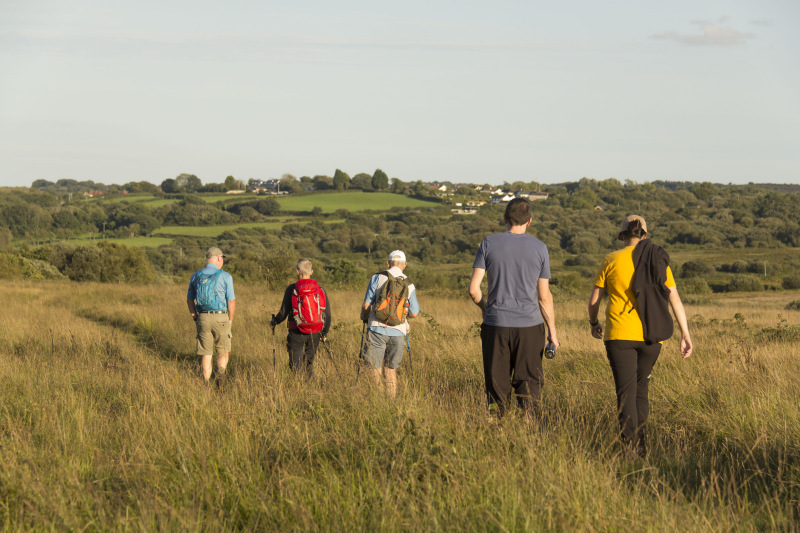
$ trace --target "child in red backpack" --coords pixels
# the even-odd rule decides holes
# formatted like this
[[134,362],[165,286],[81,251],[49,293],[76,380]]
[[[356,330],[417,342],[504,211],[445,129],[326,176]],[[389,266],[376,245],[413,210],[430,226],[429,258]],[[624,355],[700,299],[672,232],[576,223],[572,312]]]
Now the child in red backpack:
[[274,335],[274,327],[288,318],[287,350],[289,355],[289,366],[296,374],[306,369],[306,374],[309,379],[313,376],[313,362],[320,340],[325,341],[331,322],[331,314],[330,303],[324,290],[311,277],[313,272],[310,260],[301,259],[296,266],[297,282],[290,285],[286,289],[280,310],[272,319],[270,323]]

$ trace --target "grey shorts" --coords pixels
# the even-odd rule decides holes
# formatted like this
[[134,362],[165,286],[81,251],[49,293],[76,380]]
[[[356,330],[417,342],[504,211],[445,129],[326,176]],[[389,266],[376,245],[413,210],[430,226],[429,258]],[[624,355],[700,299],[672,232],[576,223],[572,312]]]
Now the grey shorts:
[[197,356],[212,356],[215,348],[217,353],[229,353],[231,349],[231,328],[228,315],[227,313],[219,314],[200,313],[196,321],[197,337],[196,350]]
[[366,347],[364,355],[364,360],[367,367],[374,369],[380,369],[384,366],[394,370],[399,367],[405,347],[405,336],[387,336],[376,333],[368,329]]

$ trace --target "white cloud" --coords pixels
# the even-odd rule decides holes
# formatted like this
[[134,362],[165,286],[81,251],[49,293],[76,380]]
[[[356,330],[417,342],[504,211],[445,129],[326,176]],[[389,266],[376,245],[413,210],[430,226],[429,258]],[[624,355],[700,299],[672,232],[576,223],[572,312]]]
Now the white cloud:
[[757,37],[753,33],[741,32],[723,24],[727,23],[728,17],[720,17],[720,25],[707,20],[700,20],[691,22],[699,27],[699,32],[685,34],[674,31],[667,31],[654,35],[654,38],[672,40],[693,45],[709,45],[726,46],[742,44],[747,40]]

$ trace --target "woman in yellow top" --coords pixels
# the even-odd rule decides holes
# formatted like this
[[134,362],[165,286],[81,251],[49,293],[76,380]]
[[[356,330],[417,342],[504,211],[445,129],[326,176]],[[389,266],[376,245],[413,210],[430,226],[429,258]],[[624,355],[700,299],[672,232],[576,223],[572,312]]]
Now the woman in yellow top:
[[[634,251],[637,245],[647,237],[646,221],[638,215],[629,215],[623,220],[618,239],[624,241],[625,247],[606,256],[597,275],[588,308],[592,337],[604,340],[607,355],[615,381],[621,438],[626,448],[635,451],[641,458],[646,454],[645,427],[649,410],[648,387],[652,369],[661,350],[661,342],[646,343],[640,312],[632,285],[634,277]],[[680,349],[684,359],[690,356],[693,348],[684,308],[677,291],[671,270],[666,266],[665,286],[669,288],[668,301],[681,332]],[[604,333],[598,315],[601,300],[606,292],[609,296],[606,311],[606,328]],[[666,310],[667,319],[671,320]]]

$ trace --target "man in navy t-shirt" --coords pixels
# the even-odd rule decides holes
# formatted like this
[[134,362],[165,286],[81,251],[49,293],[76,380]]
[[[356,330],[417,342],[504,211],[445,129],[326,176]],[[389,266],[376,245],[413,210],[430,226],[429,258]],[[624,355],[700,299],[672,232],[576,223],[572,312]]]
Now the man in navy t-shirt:
[[[490,409],[496,409],[496,415],[501,418],[507,410],[510,388],[514,388],[519,406],[530,416],[538,405],[543,384],[542,357],[547,339],[556,349],[559,345],[555,325],[553,300],[549,285],[550,272],[547,245],[525,232],[531,221],[531,205],[525,198],[514,198],[507,206],[504,216],[507,231],[486,237],[481,244],[475,259],[469,289],[470,296],[481,309],[484,317],[481,333],[485,386]],[[480,287],[485,274],[488,282],[488,297],[484,298]]]

